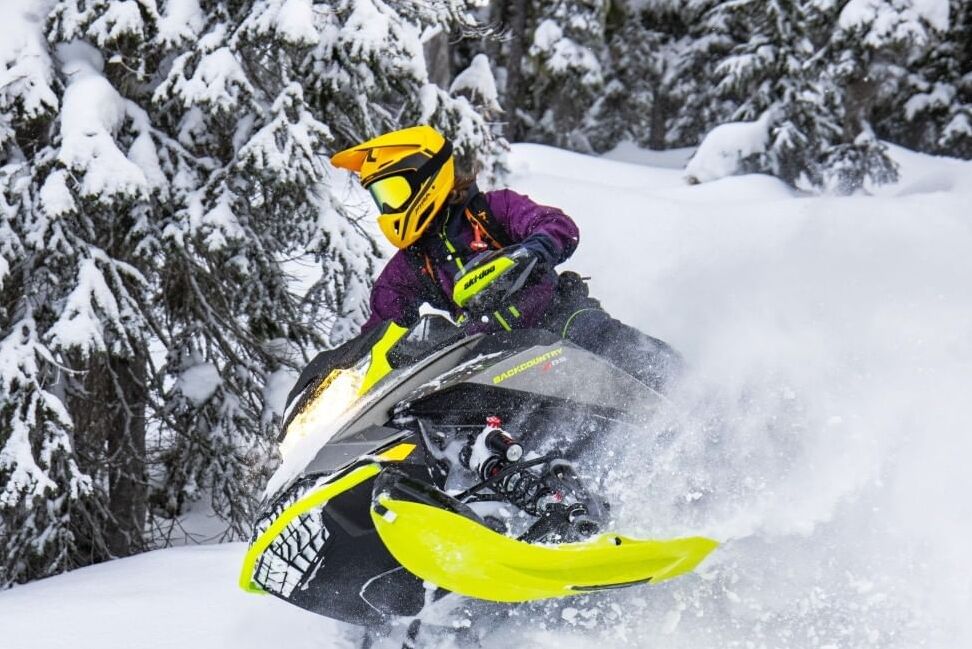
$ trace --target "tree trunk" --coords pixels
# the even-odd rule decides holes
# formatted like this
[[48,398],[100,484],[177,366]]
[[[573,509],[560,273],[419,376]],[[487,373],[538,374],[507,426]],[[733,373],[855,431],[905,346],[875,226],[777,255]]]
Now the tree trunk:
[[145,413],[148,402],[146,357],[138,351],[133,359],[101,354],[91,357],[79,394],[74,395],[71,401],[77,436],[86,450],[87,463],[95,465],[87,469],[91,475],[102,476],[103,484],[107,484],[108,496],[104,535],[107,548],[92,547],[92,561],[127,556],[141,551],[145,548],[144,535],[147,516],[146,437]]
[[491,65],[496,66],[499,61],[501,56],[503,32],[507,15],[507,0],[495,0],[490,4],[489,17],[489,27],[496,32],[488,35],[485,42],[485,53],[486,53]]
[[450,57],[449,34],[444,31],[441,31],[424,44],[424,50],[430,82],[434,84],[447,91],[452,80],[452,74]]
[[649,146],[652,150],[662,150],[666,148],[666,128],[667,106],[666,98],[663,93],[661,80],[657,80],[654,85],[652,107],[650,121]]
[[117,386],[122,401],[115,410],[114,425],[110,428],[107,441],[109,456],[117,462],[110,470],[110,508],[118,526],[109,536],[110,548],[118,557],[144,550],[144,535],[147,513],[146,438],[145,413],[147,405],[146,368],[145,358],[140,355],[134,359],[118,359]]
[[843,126],[843,132],[844,142],[852,143],[862,131],[866,124],[870,123],[871,114],[877,94],[879,84],[872,74],[852,80],[846,88],[844,107],[845,107],[845,118]]
[[523,94],[523,57],[525,52],[527,8],[527,0],[513,0],[510,7],[511,21],[509,56],[507,63],[506,102],[506,110],[509,117],[509,125],[507,137],[510,141],[517,141],[523,136],[524,130],[518,112],[522,104]]

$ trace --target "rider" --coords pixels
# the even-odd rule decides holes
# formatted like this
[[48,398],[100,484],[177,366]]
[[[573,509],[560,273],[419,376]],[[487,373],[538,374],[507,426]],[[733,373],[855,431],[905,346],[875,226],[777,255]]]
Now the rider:
[[[431,127],[422,125],[388,133],[335,154],[331,160],[334,165],[357,173],[379,207],[378,226],[398,250],[380,274],[371,292],[372,315],[363,328],[363,333],[390,319],[405,327],[417,321],[422,302],[450,312],[469,333],[527,328],[543,328],[608,359],[649,386],[659,389],[678,372],[682,358],[668,345],[612,318],[588,292],[586,284],[575,272],[558,273],[553,269],[573,254],[579,238],[577,225],[558,208],[536,204],[526,196],[507,189],[481,193],[473,178],[457,180],[451,143]],[[455,276],[464,274],[472,258],[492,248],[536,260],[532,280],[500,306],[481,319],[469,320],[453,299]]]

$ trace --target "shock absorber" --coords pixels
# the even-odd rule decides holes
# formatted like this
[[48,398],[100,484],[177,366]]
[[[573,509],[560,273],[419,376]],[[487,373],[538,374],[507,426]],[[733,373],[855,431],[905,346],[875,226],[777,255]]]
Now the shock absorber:
[[523,448],[511,435],[501,428],[502,422],[498,417],[490,416],[482,432],[470,439],[460,452],[459,458],[462,465],[476,473],[483,482],[481,486],[490,488],[493,492],[529,515],[548,518],[553,516],[573,528],[580,537],[589,536],[597,530],[597,525],[588,514],[588,508],[580,502],[565,503],[565,491],[560,488],[572,474],[569,465],[561,463],[551,465],[548,469],[553,469],[551,475],[541,475],[531,470],[536,461],[517,466],[523,455]]
[[486,421],[486,427],[477,436],[470,439],[460,452],[459,458],[462,465],[478,474],[481,480],[486,480],[498,474],[506,465],[519,461],[523,454],[522,446],[508,433],[501,428],[502,422],[497,416],[489,416]]
[[502,420],[496,416],[491,416],[486,419],[486,427],[463,448],[459,455],[461,464],[476,473],[482,481],[489,481],[489,487],[496,493],[504,497],[512,504],[533,515],[538,515],[542,504],[554,497],[554,492],[546,486],[545,481],[539,476],[527,469],[506,471],[523,457],[523,448],[509,433],[502,429]]

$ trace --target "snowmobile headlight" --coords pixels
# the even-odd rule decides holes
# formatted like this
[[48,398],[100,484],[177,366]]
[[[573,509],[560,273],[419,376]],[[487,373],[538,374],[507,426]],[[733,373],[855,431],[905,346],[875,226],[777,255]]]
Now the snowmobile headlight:
[[365,368],[356,365],[354,368],[334,370],[314,388],[314,393],[304,406],[293,418],[288,425],[286,434],[279,447],[282,456],[286,457],[288,453],[303,439],[316,436],[328,429],[335,420],[347,411],[354,402],[358,400],[358,393],[365,374]]

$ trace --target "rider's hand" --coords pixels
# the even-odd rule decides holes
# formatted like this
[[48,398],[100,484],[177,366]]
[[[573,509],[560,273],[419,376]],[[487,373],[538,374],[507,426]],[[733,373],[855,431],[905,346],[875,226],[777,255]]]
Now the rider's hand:
[[556,265],[557,257],[552,241],[544,235],[533,235],[510,247],[511,248],[520,248],[526,250],[537,260],[539,268],[544,270],[551,269]]
[[[470,260],[466,269],[456,276],[453,292],[453,302],[465,312],[470,321],[462,327],[468,333],[478,333],[485,330],[512,329],[520,315],[516,305],[519,292],[537,282],[539,278],[550,272],[547,265],[550,254],[545,237],[532,236],[512,246],[485,253]],[[478,322],[484,315],[488,318],[482,324]]]

